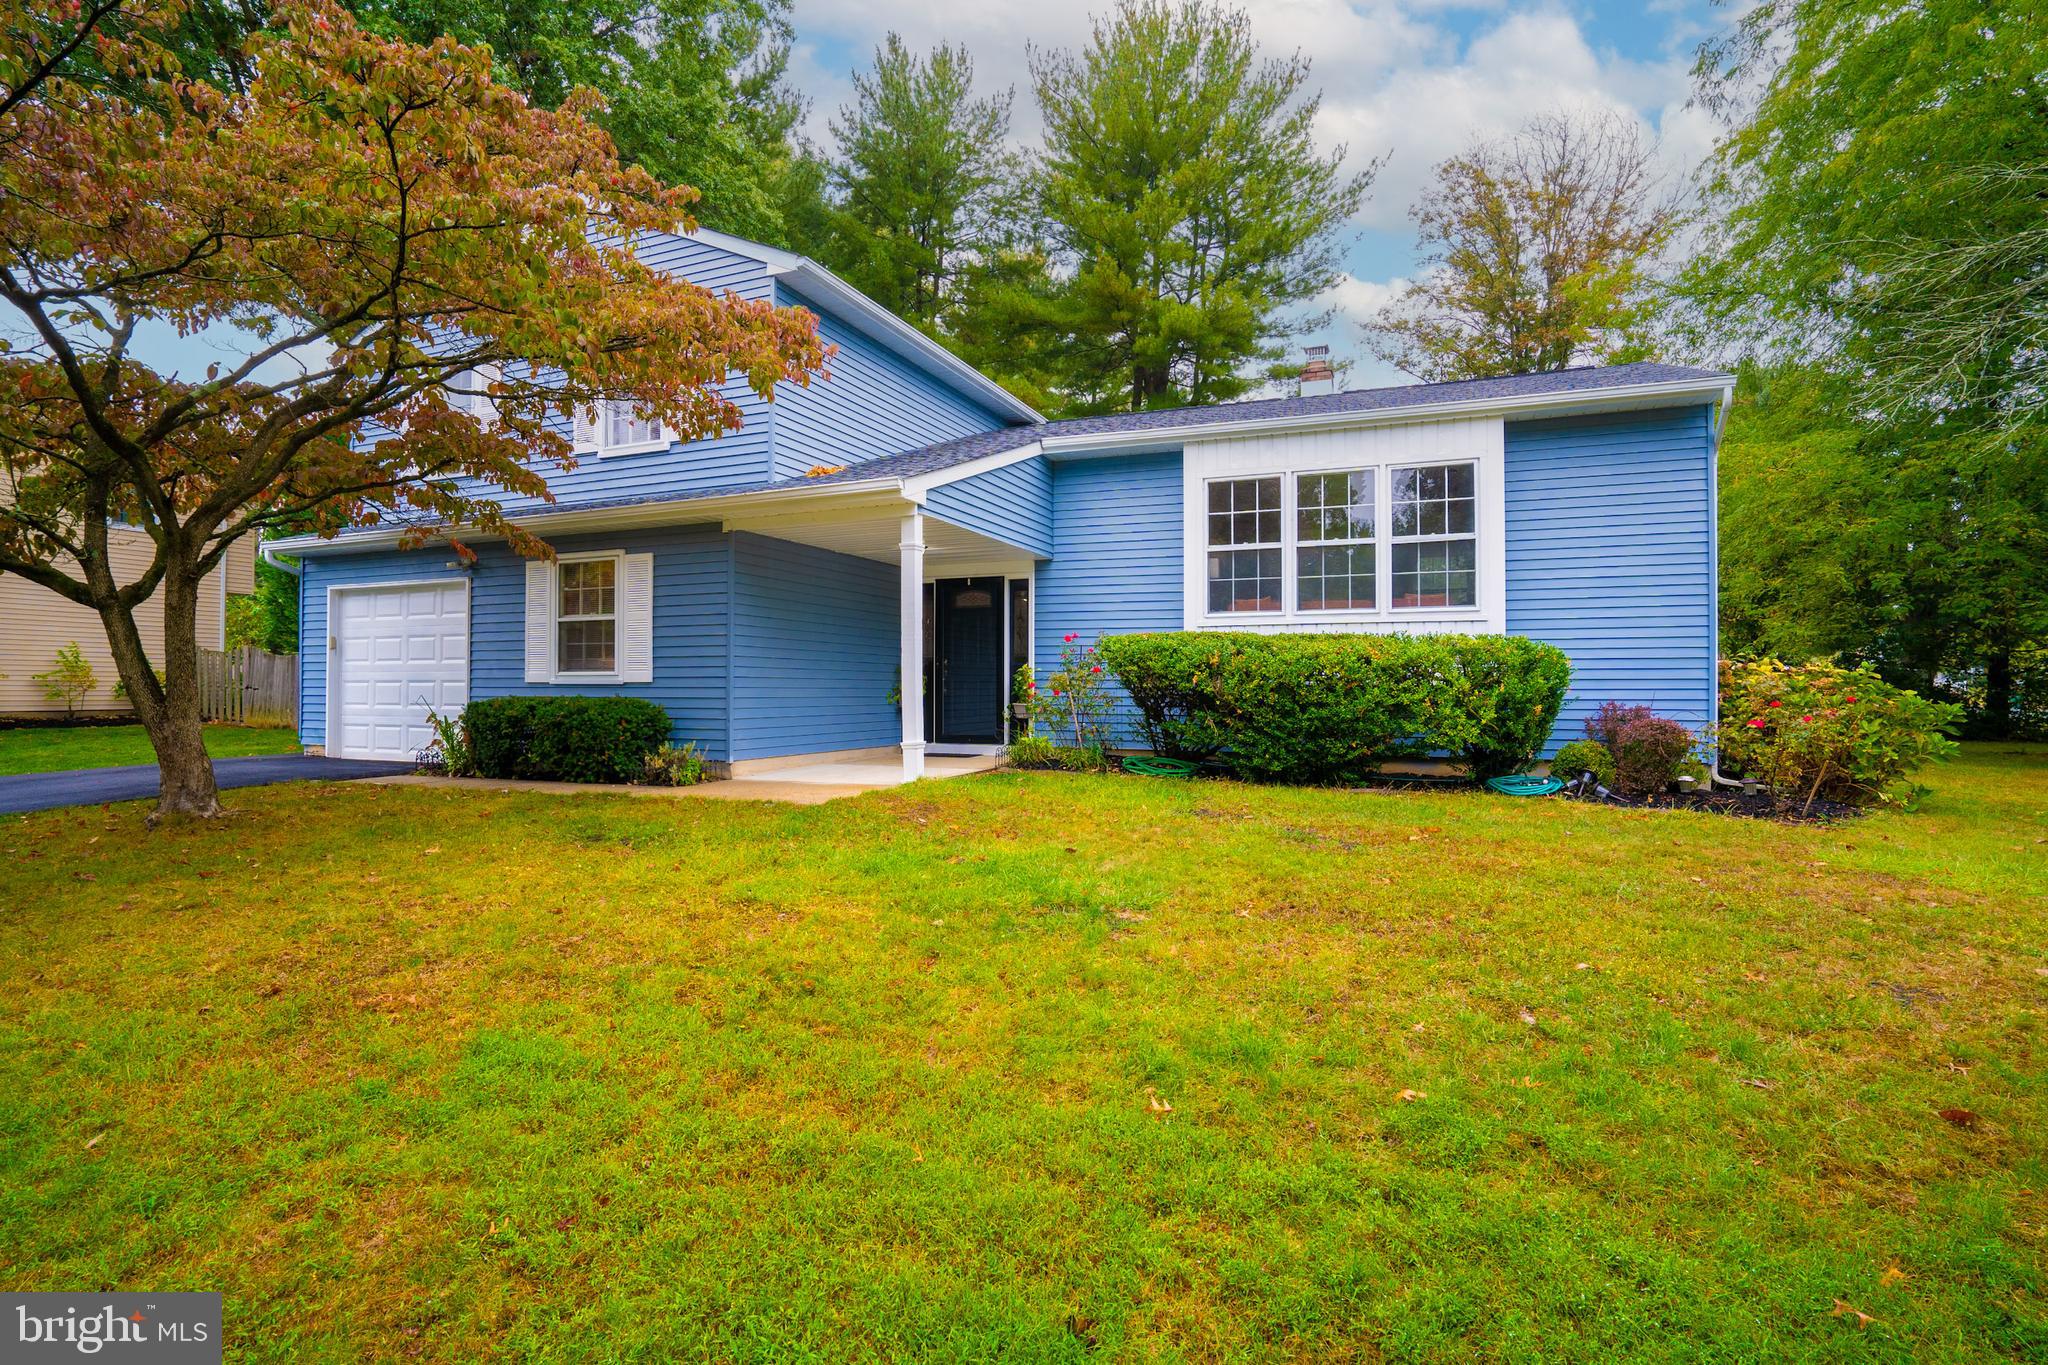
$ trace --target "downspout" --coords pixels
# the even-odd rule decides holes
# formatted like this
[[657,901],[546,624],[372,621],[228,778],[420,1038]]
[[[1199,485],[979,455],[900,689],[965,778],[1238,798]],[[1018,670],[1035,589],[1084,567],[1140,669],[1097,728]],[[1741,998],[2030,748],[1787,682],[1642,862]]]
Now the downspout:
[[259,543],[259,556],[264,563],[297,577],[302,575],[302,565],[296,562],[288,563],[282,562],[278,559],[273,542],[263,541]]

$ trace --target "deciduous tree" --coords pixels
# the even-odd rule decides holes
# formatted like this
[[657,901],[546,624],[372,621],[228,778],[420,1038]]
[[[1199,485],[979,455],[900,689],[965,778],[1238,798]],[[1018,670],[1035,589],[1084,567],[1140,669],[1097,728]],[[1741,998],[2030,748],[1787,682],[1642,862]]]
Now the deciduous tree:
[[[545,497],[547,471],[569,457],[560,410],[607,399],[629,401],[689,437],[732,429],[741,416],[718,386],[737,371],[761,391],[806,377],[823,359],[809,314],[711,295],[640,265],[629,245],[638,234],[686,228],[692,194],[620,165],[587,93],[572,93],[550,114],[493,79],[487,54],[444,39],[425,48],[364,33],[344,9],[316,0],[280,7],[281,28],[250,39],[248,88],[235,93],[183,80],[157,40],[178,15],[158,0],[102,0],[55,9],[27,0],[0,0],[0,296],[16,346],[0,360],[0,471],[14,496],[0,511],[0,571],[16,572],[98,612],[125,688],[161,760],[161,811],[207,816],[219,809],[200,730],[195,612],[199,582],[236,541],[274,525],[405,524],[413,538],[499,533],[529,553],[545,548],[499,511],[497,491]],[[160,375],[136,358],[138,329],[166,324],[183,334],[236,335],[242,358],[199,375]],[[155,554],[139,578],[118,582],[108,559],[108,527],[116,518],[148,532]],[[136,610],[161,593],[165,625],[161,683],[136,630]],[[489,400],[488,416],[469,410],[465,395]]]
[[1483,143],[1436,166],[1434,183],[1412,209],[1424,273],[1366,327],[1367,342],[1382,359],[1426,381],[1465,379],[1559,369],[1575,364],[1643,358],[1656,305],[1652,266],[1680,223],[1676,199],[1661,186],[1652,149],[1622,117],[1554,113],[1537,118],[1509,140]]

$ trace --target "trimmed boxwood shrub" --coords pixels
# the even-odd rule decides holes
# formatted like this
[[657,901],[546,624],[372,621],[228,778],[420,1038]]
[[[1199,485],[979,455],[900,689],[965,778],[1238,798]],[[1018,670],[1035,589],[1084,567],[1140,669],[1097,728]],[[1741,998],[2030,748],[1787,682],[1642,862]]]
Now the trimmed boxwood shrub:
[[671,725],[664,709],[652,702],[635,698],[562,695],[497,697],[471,702],[462,713],[474,767],[480,776],[594,783],[630,782],[643,776],[647,757],[668,740]]
[[1614,789],[1617,778],[1615,757],[1603,743],[1589,739],[1572,740],[1561,747],[1551,761],[1551,774],[1562,780],[1571,781],[1590,771],[1599,785]]
[[1239,776],[1252,780],[1323,782],[1354,776],[1393,759],[1449,754],[1482,778],[1518,771],[1530,764],[1554,725],[1569,681],[1569,661],[1558,648],[1519,637],[1438,635],[1295,634],[1271,635],[1229,632],[1178,632],[1103,638],[1097,652],[1138,706],[1141,733],[1154,752],[1193,760],[1219,755]]

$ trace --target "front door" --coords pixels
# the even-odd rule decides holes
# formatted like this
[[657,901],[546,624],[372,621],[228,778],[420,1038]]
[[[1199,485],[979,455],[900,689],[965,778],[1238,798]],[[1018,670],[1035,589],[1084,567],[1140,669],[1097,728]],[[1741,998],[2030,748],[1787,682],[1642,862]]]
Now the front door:
[[1000,744],[1003,733],[1005,580],[1000,576],[938,580],[933,591],[932,678],[928,716],[929,740],[942,744]]

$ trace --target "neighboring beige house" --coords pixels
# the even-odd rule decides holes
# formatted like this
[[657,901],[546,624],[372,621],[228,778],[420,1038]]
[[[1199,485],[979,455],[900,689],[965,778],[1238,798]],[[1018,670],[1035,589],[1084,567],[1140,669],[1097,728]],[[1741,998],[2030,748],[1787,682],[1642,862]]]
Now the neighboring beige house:
[[[78,706],[80,713],[119,713],[132,709],[113,693],[118,676],[98,614],[16,574],[0,573],[0,716],[48,714],[64,709],[47,699],[33,676],[53,668],[58,650],[75,640],[97,676],[97,686]],[[225,647],[226,596],[253,592],[256,545],[254,536],[237,541],[221,566],[204,579],[198,610],[198,638],[201,648]],[[152,559],[153,545],[145,532],[117,528],[109,535],[114,572],[123,583],[139,577]],[[137,610],[137,623],[150,657],[161,664],[163,632],[160,594]]]

